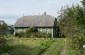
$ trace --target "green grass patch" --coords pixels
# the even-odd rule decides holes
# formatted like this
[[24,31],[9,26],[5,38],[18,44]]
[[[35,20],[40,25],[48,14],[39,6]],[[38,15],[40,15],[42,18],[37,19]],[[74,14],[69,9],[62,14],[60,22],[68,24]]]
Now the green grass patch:
[[46,55],[58,55],[63,47],[64,43],[64,39],[62,38],[24,38],[10,37],[5,38],[7,39],[7,44],[9,45],[8,52],[7,52],[1,55],[41,55],[42,53],[47,52],[47,49],[50,49],[50,52],[46,53]]
[[50,46],[51,47],[46,50],[48,51],[46,51],[41,55],[59,55],[61,51],[64,46],[64,39],[62,38],[57,38],[55,42]]
[[7,42],[9,46],[8,52],[3,54],[4,55],[8,54],[9,55],[39,55],[40,54],[48,48],[55,40],[50,38],[18,38],[12,37],[14,38],[7,38],[8,41]]
[[67,40],[67,55],[76,55],[76,51],[71,47],[71,41],[68,37]]

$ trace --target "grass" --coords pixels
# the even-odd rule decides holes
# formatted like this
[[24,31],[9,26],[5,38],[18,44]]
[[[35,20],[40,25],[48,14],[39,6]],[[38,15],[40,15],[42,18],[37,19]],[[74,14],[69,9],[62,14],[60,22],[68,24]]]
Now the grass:
[[52,54],[55,55],[59,55],[59,54],[64,46],[64,39],[57,39],[57,43],[54,49],[55,49]]
[[57,38],[55,42],[53,43],[51,47],[46,50],[48,51],[46,51],[41,55],[59,55],[64,45],[64,39],[62,38]]
[[[1,55],[41,55],[44,51],[46,54],[47,55],[58,55],[63,47],[64,43],[64,39],[60,38],[18,38],[13,37],[9,38],[5,38],[7,39],[7,44],[9,45],[8,52],[7,52]],[[51,50],[48,52],[47,49]]]
[[37,55],[41,53],[46,49],[52,44],[54,40],[49,38],[8,38],[7,40],[9,41],[7,42],[9,46],[8,52],[6,52],[10,55]]
[[67,38],[67,55],[76,55],[76,51],[72,49],[71,44],[71,40]]

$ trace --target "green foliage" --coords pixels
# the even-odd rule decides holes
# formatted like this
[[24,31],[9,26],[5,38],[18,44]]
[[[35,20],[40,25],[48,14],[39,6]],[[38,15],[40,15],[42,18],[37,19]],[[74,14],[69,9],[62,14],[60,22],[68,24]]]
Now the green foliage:
[[66,44],[67,48],[67,55],[77,55],[76,52],[78,51],[76,51],[71,47],[72,45],[72,40],[68,38],[67,37],[67,42],[66,40],[67,46]]
[[27,28],[26,32],[20,32],[15,34],[15,36],[20,37],[20,38],[23,37],[30,38],[28,37],[35,38],[45,38],[43,37],[47,38],[52,36],[51,35],[50,33],[46,34],[48,33],[37,32],[39,31],[35,28],[33,27],[28,29]]
[[51,44],[52,44],[55,39],[54,40],[49,38],[20,38],[14,37],[16,38],[10,38],[12,39],[7,38],[8,41],[7,42],[9,46],[9,49],[7,53],[3,53],[5,54],[14,55],[39,55],[43,52],[48,48],[49,48]]
[[6,42],[6,39],[4,37],[0,36],[0,55],[6,51],[7,51],[8,46]]
[[7,24],[3,23],[4,24],[0,24],[0,35],[5,35],[7,30]]
[[60,53],[62,49],[64,46],[64,39],[62,38],[58,38],[56,39],[55,37],[53,44],[41,55],[60,55]]
[[75,37],[77,36],[73,37],[73,39],[71,39],[67,38],[67,55],[83,55],[83,51],[81,50],[83,50],[83,46],[85,43],[85,36],[83,36]]
[[[60,38],[56,39],[58,38],[16,38],[18,37],[10,38],[12,37],[9,38],[8,36],[7,41],[7,42],[9,46],[8,52],[1,54],[4,55],[40,55],[45,52],[47,55],[58,55],[60,52],[64,45],[64,39]],[[48,50],[49,48],[49,52]]]
[[37,28],[33,27],[31,27],[27,29],[26,33],[32,32],[36,33],[34,32],[38,32]]
[[85,44],[84,42],[85,42],[84,38],[85,40],[85,0],[82,0],[82,2],[83,6],[78,5],[76,6],[73,5],[73,6],[69,8],[68,6],[66,9],[65,9],[61,11],[61,14],[59,18],[60,18],[60,19],[58,23],[59,23],[59,27],[61,31],[62,35],[63,34],[67,37],[71,39],[72,41],[71,40],[72,46],[71,47],[75,50],[77,55],[81,55],[83,51],[82,49],[82,45]]
[[6,51],[7,51],[7,50],[8,44],[7,46],[6,40],[3,35],[5,35],[7,30],[7,26],[4,22],[3,24],[0,24],[0,55]]
[[75,37],[77,36],[73,37],[72,41],[72,45],[71,45],[74,50],[75,50],[77,55],[79,55],[84,52],[81,50],[83,50],[83,46],[85,43],[85,36],[81,36]]
[[49,32],[48,34],[40,32],[35,33],[31,32],[32,33],[28,32],[30,33],[22,32],[18,32],[20,33],[17,33],[14,35],[20,38],[22,37],[27,38],[31,38],[29,37],[34,38],[47,38],[51,37],[51,34]]
[[20,38],[23,37],[25,33],[23,32],[18,32],[20,33],[15,33],[15,37],[16,36]]
[[83,0],[81,1],[84,8],[85,8],[85,0]]

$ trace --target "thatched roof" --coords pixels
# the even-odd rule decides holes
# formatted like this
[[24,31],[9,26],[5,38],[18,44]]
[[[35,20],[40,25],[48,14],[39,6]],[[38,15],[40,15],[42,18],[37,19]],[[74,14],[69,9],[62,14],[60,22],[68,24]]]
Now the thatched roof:
[[15,27],[31,27],[29,26],[38,27],[53,27],[55,18],[49,15],[36,15],[34,16],[24,16],[18,19],[14,26]]

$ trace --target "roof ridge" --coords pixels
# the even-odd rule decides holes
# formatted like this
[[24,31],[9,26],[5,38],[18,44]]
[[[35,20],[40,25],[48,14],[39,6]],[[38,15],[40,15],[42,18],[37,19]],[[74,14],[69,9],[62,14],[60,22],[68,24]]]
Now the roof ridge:
[[52,16],[50,15],[30,15],[26,16],[22,16],[24,17],[33,16]]
[[34,15],[36,16],[32,15],[34,16],[24,16],[17,20],[17,21],[14,26],[17,27],[27,27],[32,25],[33,26],[53,26],[54,24],[54,19],[55,21],[54,17],[53,17],[50,15]]

